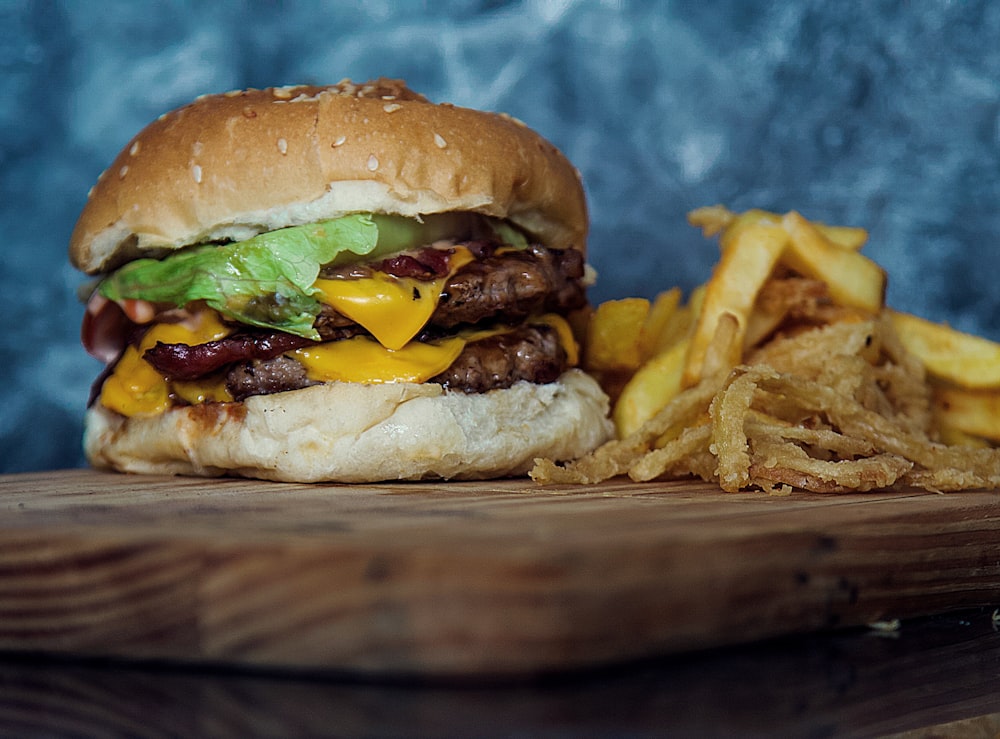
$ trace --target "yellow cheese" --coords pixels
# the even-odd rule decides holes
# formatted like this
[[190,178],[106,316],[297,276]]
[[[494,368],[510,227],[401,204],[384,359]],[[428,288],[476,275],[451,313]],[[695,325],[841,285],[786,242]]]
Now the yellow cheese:
[[162,375],[143,359],[140,351],[133,346],[129,346],[116,366],[111,376],[106,379],[103,385],[100,400],[103,405],[111,410],[126,416],[145,415],[155,415],[169,408],[170,403],[168,386]]
[[[365,383],[407,382],[422,383],[444,371],[456,360],[466,344],[514,330],[508,327],[493,328],[469,330],[452,337],[432,343],[411,341],[399,350],[385,348],[382,344],[367,337],[357,337],[346,340],[329,342],[296,350],[289,354],[305,366],[309,379],[321,382],[337,381]],[[531,321],[551,326],[556,330],[571,365],[576,366],[578,359],[578,349],[569,324],[564,318],[554,314],[545,314]]]
[[551,326],[557,333],[561,344],[567,355],[567,361],[569,366],[576,366],[579,361],[579,347],[574,336],[572,329],[567,320],[560,315],[550,313],[538,317],[532,320],[532,323],[539,323]]
[[[100,402],[109,409],[126,416],[155,415],[168,409],[171,405],[172,384],[141,356],[158,342],[194,345],[223,338],[231,331],[222,324],[215,311],[205,310],[180,323],[164,323],[156,324],[146,332],[138,348],[129,346],[102,388]],[[204,400],[232,400],[224,388],[210,388],[208,383],[177,383],[182,386],[181,396],[185,398],[200,397]],[[194,387],[200,384],[202,388]]]
[[397,277],[376,271],[371,277],[358,278],[318,279],[313,285],[319,292],[319,299],[366,329],[387,349],[398,350],[403,348],[426,324],[435,310],[446,282],[458,269],[474,259],[471,253],[466,247],[457,247],[449,262],[449,274],[431,281]]
[[171,391],[177,396],[189,404],[197,404],[209,402],[228,402],[234,400],[226,386],[225,376],[220,374],[210,378],[206,378],[190,381],[173,381],[169,382]]
[[335,381],[366,383],[410,382],[419,383],[424,382],[447,369],[457,358],[466,344],[466,340],[456,336],[436,343],[411,342],[397,350],[387,349],[378,342],[366,337],[356,337],[345,340],[330,342],[296,350],[292,355],[305,366],[309,379],[322,382]]

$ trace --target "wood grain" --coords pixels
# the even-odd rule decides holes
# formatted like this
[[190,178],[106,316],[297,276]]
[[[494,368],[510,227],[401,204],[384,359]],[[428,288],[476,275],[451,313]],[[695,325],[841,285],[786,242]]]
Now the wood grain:
[[402,674],[516,674],[563,669],[968,607],[1000,605],[1000,495],[991,491],[941,495],[910,491],[857,495],[797,495],[727,494],[699,482],[645,484],[615,482],[595,487],[539,487],[527,481],[350,486],[273,484],[253,481],[129,476],[74,470],[0,477],[0,649]]

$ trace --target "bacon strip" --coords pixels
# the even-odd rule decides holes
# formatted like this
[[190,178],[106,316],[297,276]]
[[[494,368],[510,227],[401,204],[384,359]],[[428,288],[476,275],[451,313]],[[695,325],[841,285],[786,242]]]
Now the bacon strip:
[[266,332],[254,333],[246,332],[193,346],[181,343],[167,344],[160,341],[142,355],[158,371],[173,380],[193,380],[211,373],[230,363],[250,359],[271,359],[289,351],[315,343],[309,339],[282,332]]
[[447,274],[449,270],[449,261],[455,250],[446,251],[434,248],[426,248],[416,252],[400,254],[383,260],[373,269],[398,277],[408,277],[425,280],[431,280]]

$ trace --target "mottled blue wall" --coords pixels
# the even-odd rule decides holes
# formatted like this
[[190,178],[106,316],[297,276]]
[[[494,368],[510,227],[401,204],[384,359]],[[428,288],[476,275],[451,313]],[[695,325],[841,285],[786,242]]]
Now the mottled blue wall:
[[242,87],[395,75],[436,100],[512,113],[556,142],[582,171],[591,201],[591,259],[601,277],[593,299],[646,294],[677,283],[687,289],[707,278],[716,250],[684,222],[691,207],[719,202],[738,208],[798,209],[809,217],[870,228],[869,254],[890,271],[890,303],[1000,340],[1000,251],[1000,2],[927,0],[880,2],[681,0],[658,2],[504,2],[500,0],[437,2],[31,2],[0,0],[0,182],[3,231],[0,310],[0,472],[77,466],[83,406],[98,365],[77,346],[81,308],[73,296],[80,279],[65,261],[65,243],[91,184],[124,143],[150,119],[203,93]]

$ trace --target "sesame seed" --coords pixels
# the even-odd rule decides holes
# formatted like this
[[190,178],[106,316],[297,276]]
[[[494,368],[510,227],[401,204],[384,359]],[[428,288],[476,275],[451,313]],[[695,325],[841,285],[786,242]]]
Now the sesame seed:
[[135,156],[139,153],[140,147],[140,143],[137,139],[130,148],[129,153],[131,156]]
[[286,154],[288,147],[286,139],[280,137],[277,141],[277,147],[281,154]]
[[496,114],[501,118],[523,128],[527,127],[525,123],[521,120],[505,112],[501,112]]
[[88,190],[87,195],[87,199],[91,199],[94,193],[95,189],[93,186]]
[[257,113],[249,105],[243,108],[242,113],[245,118],[252,119],[256,117]]
[[272,89],[272,95],[276,98],[287,99],[292,97],[292,92],[301,86],[295,86],[277,87]]
[[446,149],[447,143],[444,138],[437,133],[434,133],[434,142],[437,147],[441,149]]
[[200,165],[196,164],[192,166],[192,176],[196,183],[200,184],[202,181],[202,169]]
[[373,172],[377,170],[379,166],[379,162],[376,156],[373,154],[369,156],[367,163],[367,169]]
[[385,95],[381,96],[382,100],[391,101],[396,99],[396,95]]
[[346,142],[346,136],[341,135],[334,140],[331,145],[334,148],[339,147]]
[[200,141],[196,141],[192,146],[192,152],[193,156],[200,156],[204,148],[204,144]]
[[390,113],[394,112],[398,110],[402,107],[399,103],[388,103],[383,106],[383,108],[386,113]]
[[125,165],[120,168],[119,173],[119,178],[122,179],[126,176],[129,170],[129,165]]
[[243,90],[235,89],[225,92],[224,95],[226,97],[236,97],[242,94]]

